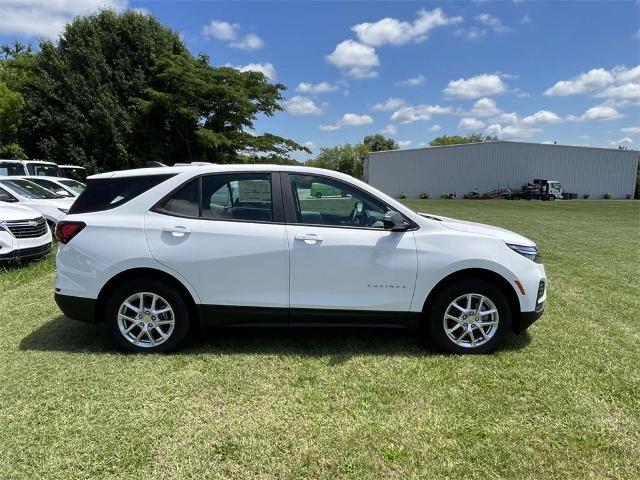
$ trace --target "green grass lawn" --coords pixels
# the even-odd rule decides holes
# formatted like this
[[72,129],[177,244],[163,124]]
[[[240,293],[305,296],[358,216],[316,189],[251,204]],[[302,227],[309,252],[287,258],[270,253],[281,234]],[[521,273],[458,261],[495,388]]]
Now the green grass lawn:
[[546,314],[525,335],[509,339],[507,347],[490,356],[447,356],[426,349],[406,331],[352,331],[206,330],[176,354],[140,356],[116,354],[105,340],[100,327],[64,320],[53,301],[54,262],[52,257],[24,268],[3,270],[0,279],[0,479],[129,478],[133,479],[204,478],[377,478],[562,478],[639,478],[640,465],[640,202],[609,201],[533,202],[527,201],[407,201],[416,210],[504,226],[534,239],[542,249],[550,282]]

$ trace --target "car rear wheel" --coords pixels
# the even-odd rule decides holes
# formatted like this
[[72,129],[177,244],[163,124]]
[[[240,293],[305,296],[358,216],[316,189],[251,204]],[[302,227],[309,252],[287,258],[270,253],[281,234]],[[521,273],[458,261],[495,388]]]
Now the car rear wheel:
[[490,282],[480,279],[468,279],[451,284],[443,289],[433,303],[427,314],[427,322],[429,336],[439,349],[447,352],[465,354],[475,354],[490,353],[503,344],[511,327],[512,312],[508,301],[502,290]]
[[316,198],[322,198],[322,194],[321,192],[317,192],[315,195]]
[[165,352],[176,348],[185,337],[189,329],[189,310],[178,292],[170,286],[160,282],[148,279],[143,279],[126,283],[115,291],[107,301],[105,312],[105,319],[107,328],[112,338],[119,349],[130,352],[147,353]]

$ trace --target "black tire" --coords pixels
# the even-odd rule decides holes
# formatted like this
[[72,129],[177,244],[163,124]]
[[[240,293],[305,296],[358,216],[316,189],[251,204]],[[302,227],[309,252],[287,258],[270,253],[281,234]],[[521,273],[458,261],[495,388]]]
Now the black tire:
[[[189,310],[180,294],[170,285],[153,279],[143,278],[127,282],[113,292],[106,302],[104,314],[105,326],[117,348],[125,352],[144,353],[160,353],[173,350],[181,343],[189,332],[190,322]],[[156,294],[163,298],[169,305],[173,311],[174,317],[174,327],[168,338],[155,346],[143,346],[135,345],[121,333],[118,323],[118,316],[119,310],[124,301],[133,295],[142,292]]]
[[315,197],[319,199],[320,198],[322,198],[322,194],[321,192],[317,192],[315,195]]
[[[439,349],[445,352],[461,354],[482,354],[491,353],[503,344],[511,330],[512,314],[508,300],[502,290],[492,283],[482,279],[476,279],[470,278],[453,283],[447,286],[439,292],[426,313],[426,333],[430,341]],[[470,346],[466,347],[457,344],[449,338],[445,330],[444,321],[445,312],[451,303],[458,298],[469,293],[482,295],[489,299],[495,306],[498,312],[498,323],[497,328],[489,340],[475,347]]]

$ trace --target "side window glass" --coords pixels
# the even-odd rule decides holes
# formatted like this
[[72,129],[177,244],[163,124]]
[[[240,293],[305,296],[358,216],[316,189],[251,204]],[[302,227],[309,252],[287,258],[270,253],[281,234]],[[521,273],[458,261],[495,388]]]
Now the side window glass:
[[358,189],[342,182],[327,178],[310,175],[289,175],[294,201],[298,223],[320,225],[353,227],[384,228],[383,222],[384,216],[388,209],[383,203]]
[[202,178],[202,217],[212,219],[250,221],[273,221],[271,178],[270,173],[258,173],[254,174],[238,174],[210,175]]
[[199,217],[199,179],[195,179],[186,184],[167,200],[165,202],[160,208],[167,213],[185,217]]

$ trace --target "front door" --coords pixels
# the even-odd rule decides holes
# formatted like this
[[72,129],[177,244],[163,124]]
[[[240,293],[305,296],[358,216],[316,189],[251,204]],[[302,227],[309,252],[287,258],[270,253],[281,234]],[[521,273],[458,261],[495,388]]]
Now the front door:
[[[317,323],[330,323],[351,318],[356,323],[404,323],[411,304],[416,280],[417,256],[413,231],[392,232],[384,229],[383,218],[389,208],[381,201],[356,187],[334,179],[318,175],[284,174],[283,189],[287,219],[287,232],[290,248],[290,290],[291,322],[306,320]],[[313,194],[319,191],[326,192],[321,195]]]
[[289,295],[289,254],[280,195],[279,176],[275,176],[275,186],[271,173],[227,173],[207,175],[192,180],[152,211],[147,212],[145,228],[150,250],[155,259],[187,279],[197,292],[203,304],[203,310],[209,323],[226,324],[265,322],[286,324],[288,319]]

